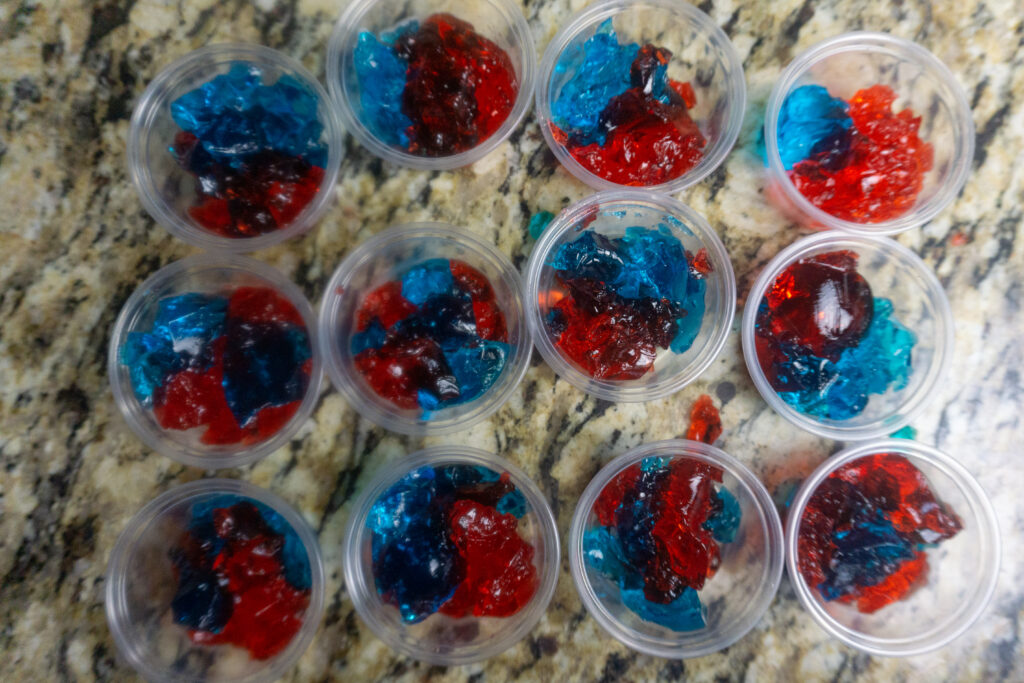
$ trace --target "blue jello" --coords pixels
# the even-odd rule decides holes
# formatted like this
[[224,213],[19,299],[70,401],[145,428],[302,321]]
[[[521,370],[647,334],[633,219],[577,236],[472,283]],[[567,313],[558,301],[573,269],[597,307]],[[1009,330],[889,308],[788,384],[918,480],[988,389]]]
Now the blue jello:
[[518,534],[519,519],[527,513],[525,498],[508,477],[483,466],[457,464],[442,466],[422,466],[405,475],[377,498],[370,510],[365,524],[371,535],[371,553],[375,588],[383,601],[396,607],[404,621],[415,624],[438,612],[454,618],[473,616],[507,617],[519,611],[533,597],[538,581],[533,561],[534,548]]
[[588,229],[573,241],[562,244],[547,263],[556,270],[557,282],[566,293],[547,314],[547,326],[558,347],[591,376],[603,379],[636,379],[651,370],[659,348],[682,354],[689,349],[701,329],[705,305],[706,275],[711,271],[703,249],[695,256],[686,251],[666,225],[655,229],[634,226],[626,229],[622,237],[611,238]]
[[777,128],[777,141],[782,162],[785,169],[790,171],[797,163],[818,155],[833,147],[845,145],[849,146],[848,138],[853,122],[848,113],[848,104],[840,98],[832,97],[824,87],[815,85],[805,85],[796,89],[787,96],[780,109]]
[[643,619],[676,631],[696,630],[705,626],[705,608],[699,599],[699,591],[718,568],[720,561],[720,544],[733,542],[740,526],[741,512],[736,499],[721,483],[722,470],[697,459],[682,457],[668,458],[650,457],[621,471],[602,490],[593,506],[593,517],[584,531],[582,541],[585,562],[589,570],[607,579],[611,586],[596,581],[595,588],[602,600],[620,599],[625,606]]

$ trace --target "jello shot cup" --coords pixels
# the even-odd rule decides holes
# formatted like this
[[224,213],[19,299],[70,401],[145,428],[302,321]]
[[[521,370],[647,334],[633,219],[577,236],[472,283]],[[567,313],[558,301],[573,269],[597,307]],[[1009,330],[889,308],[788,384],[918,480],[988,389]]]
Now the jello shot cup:
[[543,136],[558,161],[576,178],[599,191],[633,185],[671,194],[703,180],[722,163],[739,135],[745,108],[746,92],[742,61],[726,35],[704,12],[681,0],[607,0],[596,2],[572,17],[550,42],[542,58],[536,90],[536,109]]
[[186,465],[207,469],[243,466],[261,459],[289,441],[313,411],[322,379],[322,363],[313,310],[299,288],[271,266],[249,258],[229,255],[203,254],[172,263],[145,280],[128,299],[115,322],[108,353],[108,373],[115,401],[130,427],[150,448]]
[[519,4],[510,0],[485,0],[469,3],[453,0],[411,3],[394,0],[354,0],[341,14],[330,39],[326,65],[329,90],[346,128],[372,153],[387,161],[415,169],[448,170],[470,165],[497,148],[520,125],[531,103],[537,58],[533,38]]
[[943,647],[968,630],[986,609],[994,592],[1000,561],[1000,537],[994,511],[983,489],[967,470],[951,456],[932,447],[907,439],[882,439],[851,447],[827,459],[804,481],[794,498],[786,522],[786,561],[791,581],[802,605],[822,628],[844,643],[871,655],[892,656],[919,655]]
[[853,32],[818,43],[793,60],[774,85],[767,104],[764,128],[769,197],[785,214],[811,228],[832,228],[862,234],[884,235],[897,233],[928,222],[953,201],[966,181],[973,158],[975,134],[969,101],[953,73],[934,55],[915,43],[884,33]]
[[329,207],[344,150],[343,131],[324,88],[299,62],[277,51],[257,45],[225,44],[202,47],[171,63],[154,78],[136,104],[130,124],[128,144],[129,171],[146,211],[178,238],[206,250],[239,253],[268,247],[310,230]]
[[715,447],[686,439],[649,443],[612,460],[592,480],[581,496],[571,523],[568,550],[572,579],[589,614],[613,637],[634,650],[654,656],[679,659],[705,656],[734,644],[758,623],[773,599],[780,583],[783,564],[783,534],[778,514],[765,487],[741,462]]
[[335,270],[321,304],[319,327],[326,353],[328,373],[336,387],[362,416],[392,431],[421,435],[449,434],[466,428],[497,411],[517,387],[527,368],[532,347],[518,272],[500,251],[465,231],[441,223],[416,223],[391,227],[354,249]]
[[882,437],[906,425],[926,408],[949,365],[953,347],[953,318],[948,301],[937,278],[915,253],[890,239],[831,231],[802,238],[773,258],[757,278],[747,297],[741,327],[741,338],[746,366],[759,392],[775,411],[799,428],[840,442]]
[[131,519],[110,554],[105,590],[105,607],[108,625],[121,657],[146,680],[170,683],[177,681],[268,683],[285,674],[308,647],[320,623],[324,605],[324,571],[319,548],[311,528],[296,510],[272,493],[240,480],[207,479],[176,487],[155,498]]
[[598,193],[565,209],[548,226],[532,250],[526,270],[526,301],[535,343],[549,366],[559,375],[582,391],[606,400],[632,402],[653,400],[672,394],[696,379],[717,358],[732,325],[737,290],[731,263],[722,243],[703,217],[685,205],[665,195],[635,190]]
[[491,454],[467,447],[436,447],[421,451],[381,468],[355,501],[345,532],[343,563],[345,582],[357,613],[373,633],[397,652],[433,664],[450,666],[472,663],[499,654],[525,637],[543,615],[555,588],[559,567],[559,543],[554,517],[540,490],[519,468]]

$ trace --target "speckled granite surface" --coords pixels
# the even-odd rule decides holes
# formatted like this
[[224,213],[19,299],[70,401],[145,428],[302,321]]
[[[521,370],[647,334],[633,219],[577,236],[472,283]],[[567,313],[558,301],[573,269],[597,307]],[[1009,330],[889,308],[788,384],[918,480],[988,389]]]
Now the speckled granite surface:
[[[125,172],[124,148],[133,101],[164,63],[204,44],[232,40],[256,41],[282,49],[322,75],[327,36],[342,2],[326,0],[126,0],[61,2],[6,0],[0,6],[0,378],[0,680],[133,680],[133,673],[118,662],[104,619],[102,595],[107,554],[130,516],[156,493],[202,476],[146,449],[116,412],[103,369],[109,330],[122,303],[144,276],[191,251],[145,215]],[[605,680],[975,680],[1024,679],[1024,605],[1022,411],[1024,236],[1021,225],[1024,184],[1024,37],[1019,0],[869,2],[861,0],[746,2],[725,0],[701,4],[730,35],[746,64],[750,106],[741,144],[717,173],[680,197],[706,216],[725,239],[744,293],[762,264],[801,233],[765,204],[759,166],[749,148],[760,111],[780,70],[800,49],[848,29],[883,29],[920,42],[947,62],[967,89],[979,135],[974,171],[957,203],[929,225],[899,237],[935,268],[951,299],[957,322],[955,365],[929,408],[915,424],[922,439],[959,456],[989,491],[1002,524],[1004,556],[995,603],[969,633],[938,654],[903,660],[872,659],[831,641],[803,612],[785,581],[771,610],[754,632],[724,652],[696,660],[669,662],[636,655],[615,643],[585,614],[565,567],[547,616],[522,644],[483,664],[446,671],[395,657],[362,627],[341,584],[339,537],[353,495],[377,467],[421,446],[419,441],[388,434],[359,419],[334,390],[325,389],[314,416],[291,444],[252,468],[228,473],[270,488],[298,506],[320,534],[328,571],[328,610],[318,636],[290,676],[295,680]],[[722,407],[725,432],[720,444],[772,484],[810,469],[839,446],[797,431],[768,409],[748,378],[734,333],[718,361],[696,384],[668,399],[644,405],[615,405],[591,400],[556,377],[537,357],[517,395],[491,419],[452,439],[507,455],[535,477],[553,502],[561,530],[566,531],[577,495],[604,461],[643,441],[679,436],[695,396],[708,391]],[[555,166],[531,117],[507,144],[472,168],[454,173],[416,173],[384,165],[351,142],[335,205],[319,227],[305,238],[257,255],[289,274],[316,299],[333,268],[354,244],[395,222],[430,219],[460,224],[491,240],[521,266],[532,247],[525,225],[534,210],[557,210],[588,191]],[[582,0],[544,0],[525,4],[540,49]]]

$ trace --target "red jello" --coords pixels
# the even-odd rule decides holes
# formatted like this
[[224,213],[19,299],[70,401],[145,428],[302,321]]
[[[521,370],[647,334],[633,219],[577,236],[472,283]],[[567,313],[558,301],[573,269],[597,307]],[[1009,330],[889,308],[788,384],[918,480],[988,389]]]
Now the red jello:
[[714,405],[710,396],[706,394],[701,394],[691,410],[690,423],[686,436],[687,439],[698,441],[709,444],[713,444],[718,439],[722,432],[722,424],[720,415],[718,410]]

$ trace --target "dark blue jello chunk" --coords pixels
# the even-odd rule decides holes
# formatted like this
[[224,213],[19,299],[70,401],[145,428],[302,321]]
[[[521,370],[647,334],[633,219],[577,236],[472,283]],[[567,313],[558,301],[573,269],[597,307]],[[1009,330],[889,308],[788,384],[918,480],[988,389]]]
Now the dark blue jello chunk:
[[720,543],[730,543],[734,541],[738,530],[741,518],[741,510],[738,502],[727,488],[720,486],[712,493],[711,506],[711,511],[704,525],[705,529],[711,531],[713,538]]
[[818,587],[826,600],[832,600],[853,591],[858,587],[875,585],[900,568],[902,562],[915,558],[915,544],[897,532],[882,510],[868,502],[866,508],[850,526],[833,534],[834,548],[829,566],[825,570],[825,581]]
[[229,620],[233,611],[233,599],[224,586],[220,585],[216,572],[211,569],[198,568],[183,560],[176,560],[179,576],[178,588],[171,605],[176,623],[192,629],[219,633]]
[[303,398],[309,377],[302,370],[302,365],[311,355],[308,334],[303,328],[284,327],[278,323],[255,323],[232,321],[228,331],[224,354],[224,391],[229,406],[239,425],[245,425],[262,407],[283,405]]

